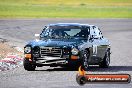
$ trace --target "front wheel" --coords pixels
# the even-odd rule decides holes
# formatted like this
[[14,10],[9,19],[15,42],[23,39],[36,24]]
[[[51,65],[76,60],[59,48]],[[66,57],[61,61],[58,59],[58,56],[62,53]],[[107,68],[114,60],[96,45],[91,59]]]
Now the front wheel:
[[23,63],[24,67],[25,70],[30,71],[34,71],[36,67],[35,65],[28,61],[29,60],[24,59]]
[[98,65],[102,68],[108,68],[110,63],[110,50],[107,50],[107,51],[103,59],[103,61]]
[[83,66],[84,70],[88,70],[87,69],[89,65],[88,64],[89,55],[90,55],[88,51],[89,50],[84,50],[82,53],[82,68]]

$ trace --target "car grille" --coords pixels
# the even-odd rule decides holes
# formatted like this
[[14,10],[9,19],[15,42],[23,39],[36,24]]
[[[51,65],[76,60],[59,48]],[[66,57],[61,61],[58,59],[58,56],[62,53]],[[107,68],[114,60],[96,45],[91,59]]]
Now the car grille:
[[60,57],[61,57],[62,49],[59,47],[44,47],[40,48],[41,57],[47,56]]

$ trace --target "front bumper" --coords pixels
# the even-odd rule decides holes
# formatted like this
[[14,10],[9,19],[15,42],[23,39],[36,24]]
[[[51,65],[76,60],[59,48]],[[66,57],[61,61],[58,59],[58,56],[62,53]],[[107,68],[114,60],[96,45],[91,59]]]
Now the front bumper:
[[54,57],[44,56],[46,57],[41,58],[37,58],[36,60],[36,64],[67,64],[68,62],[66,58]]
[[68,58],[52,57],[46,56],[42,58],[38,58],[35,60],[35,64],[38,66],[62,66],[66,65],[67,66],[71,66],[71,65],[73,66],[77,65],[81,62],[80,59],[73,60]]

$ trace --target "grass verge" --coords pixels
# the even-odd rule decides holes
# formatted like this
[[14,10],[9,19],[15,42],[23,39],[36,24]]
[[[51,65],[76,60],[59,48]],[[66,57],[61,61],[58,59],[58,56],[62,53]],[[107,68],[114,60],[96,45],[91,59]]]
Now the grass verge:
[[78,1],[74,0],[4,0],[0,0],[0,18],[132,18],[132,1],[130,0],[92,0],[94,1],[88,0],[82,0]]

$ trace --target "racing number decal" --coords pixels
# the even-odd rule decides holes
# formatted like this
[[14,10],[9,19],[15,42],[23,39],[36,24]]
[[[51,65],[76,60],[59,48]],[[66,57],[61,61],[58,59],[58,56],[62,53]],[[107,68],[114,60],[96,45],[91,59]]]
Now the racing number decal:
[[97,45],[93,45],[93,55],[97,55]]

